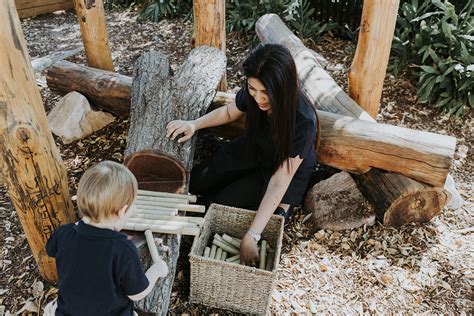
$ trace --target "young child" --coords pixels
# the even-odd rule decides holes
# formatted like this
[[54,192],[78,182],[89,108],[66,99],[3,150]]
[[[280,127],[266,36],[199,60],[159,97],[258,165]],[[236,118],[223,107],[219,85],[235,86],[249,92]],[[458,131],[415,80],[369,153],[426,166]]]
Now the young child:
[[47,241],[46,250],[48,255],[56,258],[56,265],[58,273],[58,286],[59,290],[55,315],[86,315],[90,316],[121,315],[134,315],[133,302],[144,298],[152,289],[158,278],[166,276],[169,269],[164,261],[153,264],[144,274],[135,246],[121,230],[135,208],[133,204],[137,193],[137,182],[133,174],[123,165],[109,161],[99,163],[86,171],[79,182],[77,193],[77,203],[82,220],[75,223],[60,226]]

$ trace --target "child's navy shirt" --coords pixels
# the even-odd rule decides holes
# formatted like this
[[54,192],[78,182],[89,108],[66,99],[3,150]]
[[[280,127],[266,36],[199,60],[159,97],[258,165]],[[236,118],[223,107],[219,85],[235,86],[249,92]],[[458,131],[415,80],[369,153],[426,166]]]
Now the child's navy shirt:
[[128,316],[133,315],[133,302],[126,296],[138,294],[148,288],[149,282],[141,265],[136,248],[125,234],[108,229],[97,228],[80,221],[75,224],[62,225],[55,231],[46,243],[46,251],[49,256],[56,258],[56,265],[58,273],[58,307],[55,315],[77,315],[98,316],[113,315]]

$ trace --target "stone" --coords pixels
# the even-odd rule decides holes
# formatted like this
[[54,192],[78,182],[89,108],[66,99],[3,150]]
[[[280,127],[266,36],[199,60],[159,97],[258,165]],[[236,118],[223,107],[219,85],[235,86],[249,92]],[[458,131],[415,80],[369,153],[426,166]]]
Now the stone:
[[319,229],[328,229],[336,231],[356,228],[365,225],[373,225],[375,222],[375,211],[359,190],[355,182],[348,172],[343,171],[336,174],[325,180],[321,181],[316,184],[309,190],[304,203],[303,208],[306,213],[311,213],[309,222],[314,232]]
[[101,129],[114,121],[114,116],[108,113],[92,110],[88,101],[85,96],[77,92],[70,92],[61,99],[51,111],[48,115],[48,122],[52,132],[56,135],[59,136],[64,144],[68,144],[72,142],[86,137]]

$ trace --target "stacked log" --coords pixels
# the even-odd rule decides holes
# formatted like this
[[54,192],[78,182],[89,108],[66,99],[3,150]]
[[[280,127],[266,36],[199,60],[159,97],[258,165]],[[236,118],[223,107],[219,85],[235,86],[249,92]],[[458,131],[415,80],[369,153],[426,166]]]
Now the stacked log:
[[[359,187],[366,197],[375,207],[380,219],[383,219],[384,224],[397,226],[417,218],[424,221],[429,219],[439,213],[445,204],[448,196],[443,187],[448,175],[448,169],[455,149],[455,139],[451,137],[439,139],[427,147],[428,152],[437,147],[444,147],[446,151],[444,166],[445,171],[442,176],[435,181],[430,181],[408,173],[396,170],[397,174],[389,174],[368,169],[364,171],[359,168],[350,171],[364,174],[363,176],[353,175]],[[368,126],[375,126],[370,115],[361,109],[337,84],[320,65],[314,57],[314,53],[305,46],[286,26],[276,14],[268,14],[261,17],[256,24],[256,32],[262,42],[271,42],[283,44],[291,51],[296,63],[299,77],[301,81],[302,89],[317,109],[345,115],[349,117],[367,120]],[[395,156],[408,154],[401,147],[385,152],[386,156],[391,155]],[[360,159],[347,150],[346,155],[339,158],[347,159],[348,164],[354,164],[353,160]],[[390,165],[373,165],[372,167],[393,171]],[[406,217],[405,205],[411,205],[410,213],[419,215]],[[322,142],[318,154],[324,156],[324,138],[321,134]],[[438,166],[426,162],[424,167],[427,171]],[[400,167],[409,169],[412,165],[408,164]],[[330,160],[321,162],[333,165]],[[402,138],[407,135],[391,135]],[[377,184],[378,190],[374,191],[373,186]],[[389,159],[386,163],[391,164],[393,160]],[[417,141],[423,138],[416,138],[411,141]],[[417,181],[425,182],[431,185],[426,185]],[[415,161],[418,156],[411,156]],[[393,215],[384,216],[388,213]],[[387,201],[381,204],[380,201]],[[366,144],[356,144],[362,146]]]
[[[188,193],[188,175],[192,165],[195,138],[181,145],[166,138],[166,126],[169,121],[176,119],[195,119],[203,114],[213,99],[218,84],[225,70],[225,56],[217,49],[202,46],[193,50],[182,67],[172,76],[168,57],[159,53],[147,53],[138,59],[135,67],[132,91],[132,99],[130,113],[130,127],[127,147],[125,151],[125,162],[136,176],[139,184],[139,189],[150,188],[150,172],[155,185],[160,185],[159,181],[172,182],[175,176],[176,186],[167,186],[168,192],[181,193]],[[169,267],[169,274],[164,278],[159,280],[150,294],[135,305],[136,309],[145,312],[163,315],[167,314],[173,281],[175,274],[180,242],[179,235],[161,235],[163,242],[160,255]],[[148,266],[152,262],[148,249],[142,235],[138,246],[138,250],[144,264]],[[177,171],[169,172],[168,168],[176,168]],[[167,167],[164,167],[160,160],[165,162]]]

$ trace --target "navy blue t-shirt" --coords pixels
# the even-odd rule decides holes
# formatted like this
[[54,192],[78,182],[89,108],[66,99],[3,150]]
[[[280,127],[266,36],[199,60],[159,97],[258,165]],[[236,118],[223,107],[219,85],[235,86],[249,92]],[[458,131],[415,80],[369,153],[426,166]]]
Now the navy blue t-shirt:
[[[295,205],[300,204],[316,162],[315,146],[317,127],[317,119],[316,114],[308,100],[302,96],[300,96],[297,104],[295,120],[295,135],[291,152],[289,157],[296,157],[299,155],[303,160],[295,174],[282,200],[283,203]],[[268,120],[263,120],[257,131],[256,138],[257,164],[261,167],[264,174],[264,183],[266,188],[275,168],[275,149],[273,143],[270,124]],[[246,101],[246,95],[249,91],[245,85],[236,95],[236,106],[241,112],[246,112],[248,105]],[[245,142],[244,138],[235,140],[234,144],[240,146]],[[229,160],[228,164],[234,163]]]
[[46,243],[46,251],[49,256],[56,258],[56,265],[58,273],[58,307],[55,315],[71,315],[98,316],[113,315],[128,316],[133,315],[133,302],[126,296],[138,294],[148,288],[149,282],[141,265],[136,248],[128,238],[126,234],[107,229],[99,228],[80,222],[60,226],[52,235]]

